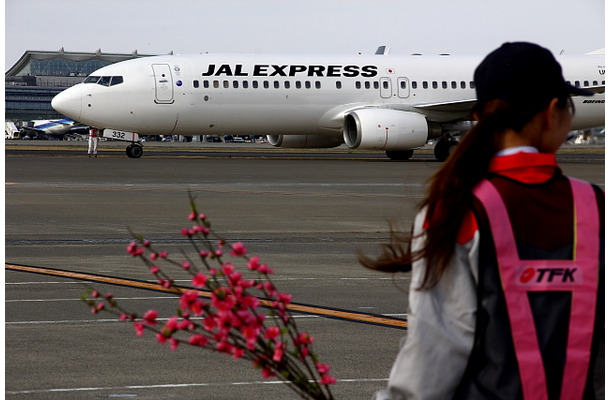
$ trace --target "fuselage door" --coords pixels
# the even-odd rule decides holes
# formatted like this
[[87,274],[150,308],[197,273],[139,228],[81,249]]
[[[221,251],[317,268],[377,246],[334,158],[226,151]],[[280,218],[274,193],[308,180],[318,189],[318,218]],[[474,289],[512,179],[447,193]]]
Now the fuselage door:
[[174,100],[173,95],[173,81],[171,72],[169,64],[152,64],[155,82],[155,102],[161,104],[166,104],[173,103]]
[[385,77],[381,77],[383,78],[380,78],[380,94],[382,98],[390,98],[392,95],[392,84],[390,78]]
[[398,97],[401,98],[408,98],[410,93],[409,82],[408,78],[403,77],[399,77],[397,81],[398,87]]

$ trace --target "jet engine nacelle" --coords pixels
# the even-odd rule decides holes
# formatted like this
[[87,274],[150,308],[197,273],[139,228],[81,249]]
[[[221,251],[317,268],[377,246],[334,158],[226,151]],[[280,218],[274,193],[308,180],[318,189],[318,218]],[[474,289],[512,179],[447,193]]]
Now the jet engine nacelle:
[[429,134],[429,125],[424,115],[412,112],[399,111],[388,109],[370,108],[352,111],[347,114],[344,120],[343,131],[344,140],[347,146],[352,149],[366,149],[392,151],[399,151],[408,150],[423,146],[427,141]]
[[275,147],[292,148],[332,148],[341,145],[343,142],[341,137],[332,137],[317,135],[267,135],[268,142]]

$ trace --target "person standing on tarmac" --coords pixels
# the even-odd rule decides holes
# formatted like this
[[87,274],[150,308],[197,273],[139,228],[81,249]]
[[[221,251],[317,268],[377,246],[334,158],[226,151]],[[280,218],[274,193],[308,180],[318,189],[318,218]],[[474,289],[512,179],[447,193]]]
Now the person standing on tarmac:
[[94,157],[97,157],[97,150],[99,138],[99,133],[98,129],[92,127],[89,129],[88,150],[88,156],[94,155]]
[[574,109],[571,96],[593,94],[566,83],[560,66],[549,51],[535,44],[518,42],[505,44],[488,55],[475,70],[477,105],[474,112],[477,123],[463,139],[443,166],[431,179],[427,195],[414,221],[412,236],[407,238],[395,232],[379,257],[373,259],[360,254],[360,262],[366,267],[387,272],[413,272],[409,296],[408,331],[390,373],[388,387],[372,396],[375,400],[396,399],[596,399],[604,396],[604,194],[597,186],[566,177],[557,164],[555,155],[570,130]]

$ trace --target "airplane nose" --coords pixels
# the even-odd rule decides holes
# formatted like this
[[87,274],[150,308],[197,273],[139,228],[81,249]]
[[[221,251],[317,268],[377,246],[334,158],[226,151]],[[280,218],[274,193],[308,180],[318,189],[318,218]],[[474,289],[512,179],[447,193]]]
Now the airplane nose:
[[80,119],[82,108],[82,94],[80,85],[76,85],[61,92],[52,99],[51,104],[54,109],[61,114],[77,121]]

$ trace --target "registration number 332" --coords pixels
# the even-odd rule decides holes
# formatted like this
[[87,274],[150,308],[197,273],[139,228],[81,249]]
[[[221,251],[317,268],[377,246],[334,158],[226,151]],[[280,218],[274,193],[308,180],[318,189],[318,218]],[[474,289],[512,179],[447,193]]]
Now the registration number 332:
[[126,135],[125,132],[117,131],[112,131],[111,133],[111,137],[116,139],[120,139],[124,140]]
[[105,129],[103,132],[103,137],[104,137],[117,140],[130,141],[136,141],[138,140],[138,136],[136,133],[117,130],[111,129]]

